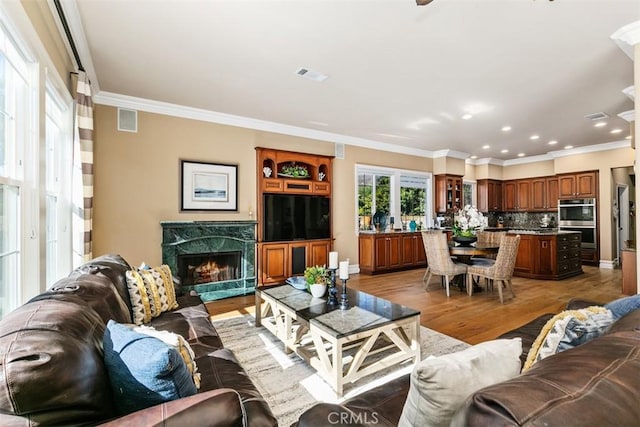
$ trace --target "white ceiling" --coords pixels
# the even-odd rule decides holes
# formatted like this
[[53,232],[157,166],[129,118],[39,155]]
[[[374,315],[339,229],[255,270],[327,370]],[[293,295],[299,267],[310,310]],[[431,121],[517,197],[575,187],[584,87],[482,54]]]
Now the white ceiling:
[[[71,17],[72,31],[81,51],[81,59],[101,97],[107,99],[123,95],[248,118],[247,124],[265,121],[286,132],[373,147],[394,144],[403,152],[429,152],[448,150],[502,161],[517,158],[518,152],[530,157],[561,150],[567,145],[581,147],[623,140],[629,133],[629,123],[616,115],[633,109],[633,102],[621,91],[633,84],[633,61],[609,38],[618,28],[640,19],[640,0],[436,0],[427,6],[416,6],[414,0],[210,0],[190,1],[184,0],[88,1],[64,0],[65,9]],[[296,75],[301,66],[330,76],[322,84]],[[605,127],[597,128],[584,115],[603,111],[610,116]],[[461,119],[465,113],[474,113],[470,120]],[[614,127],[624,130],[618,134],[609,133]],[[534,133],[540,137],[536,142],[529,139]],[[500,129],[508,125],[512,129],[506,133]]]

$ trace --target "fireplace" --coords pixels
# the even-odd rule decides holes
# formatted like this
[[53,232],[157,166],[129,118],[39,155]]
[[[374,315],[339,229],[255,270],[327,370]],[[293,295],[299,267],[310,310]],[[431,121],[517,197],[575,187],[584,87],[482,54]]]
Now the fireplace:
[[256,278],[255,273],[255,221],[180,222],[176,221],[162,221],[162,260],[180,280],[182,289],[186,291],[195,290],[205,302],[234,296],[251,294],[255,289]]

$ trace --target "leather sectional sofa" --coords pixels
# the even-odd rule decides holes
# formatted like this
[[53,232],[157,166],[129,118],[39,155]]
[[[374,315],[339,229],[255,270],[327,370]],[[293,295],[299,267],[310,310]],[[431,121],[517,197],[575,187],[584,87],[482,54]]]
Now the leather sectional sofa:
[[[640,406],[637,401],[640,388],[640,309],[631,312],[618,320],[602,335],[582,345],[546,358],[538,362],[530,369],[513,379],[484,388],[471,395],[460,409],[455,419],[463,425],[470,426],[560,426],[569,425],[592,426],[640,426]],[[410,376],[406,375],[353,398],[340,405],[320,403],[314,406],[300,416],[297,427],[325,425],[332,420],[343,420],[342,425],[397,426],[410,386]],[[505,334],[501,338],[522,338],[524,360],[536,337],[552,314],[547,314],[517,329]],[[567,309],[574,310],[586,307],[593,303],[577,300],[569,302]]]
[[201,374],[201,386],[197,394],[185,397],[119,417],[116,413],[108,375],[103,360],[102,341],[107,321],[112,319],[119,323],[132,323],[132,313],[126,281],[126,271],[132,267],[118,255],[105,255],[81,266],[48,290],[7,315],[0,323],[0,343],[2,368],[0,372],[0,426],[73,425],[95,425],[103,423],[120,426],[178,425],[183,426],[276,426],[277,422],[267,404],[230,350],[225,349],[200,298],[193,295],[178,296],[178,308],[153,319],[150,325],[160,330],[168,330],[183,336],[194,351],[198,369]]

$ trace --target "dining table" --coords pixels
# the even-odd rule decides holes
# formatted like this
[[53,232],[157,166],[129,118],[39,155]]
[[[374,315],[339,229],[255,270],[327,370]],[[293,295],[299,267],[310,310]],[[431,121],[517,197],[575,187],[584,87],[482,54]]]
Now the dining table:
[[[488,255],[497,254],[499,249],[498,245],[485,244],[476,242],[470,245],[461,245],[451,241],[449,243],[449,250],[451,257],[455,256],[457,261],[471,266],[473,257],[482,257]],[[456,280],[455,283],[461,291],[466,291],[466,284],[464,280]],[[473,292],[479,292],[483,290],[478,284],[474,282],[473,287],[474,287]]]

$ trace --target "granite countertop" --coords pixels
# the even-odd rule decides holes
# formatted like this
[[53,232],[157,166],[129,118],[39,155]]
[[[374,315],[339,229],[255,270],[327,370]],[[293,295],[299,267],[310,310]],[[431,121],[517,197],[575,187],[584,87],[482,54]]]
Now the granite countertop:
[[393,230],[387,231],[367,230],[361,230],[360,229],[359,234],[403,234],[414,233],[422,231],[422,230],[411,231],[409,230]]

